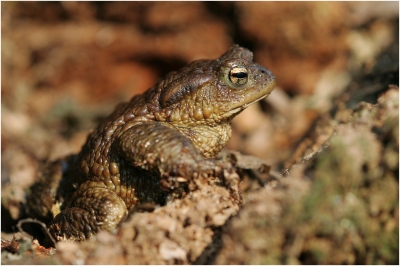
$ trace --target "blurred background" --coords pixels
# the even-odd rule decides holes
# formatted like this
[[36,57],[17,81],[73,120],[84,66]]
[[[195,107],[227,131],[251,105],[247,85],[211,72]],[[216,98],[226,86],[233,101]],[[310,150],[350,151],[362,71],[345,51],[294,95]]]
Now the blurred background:
[[117,104],[145,91],[168,72],[180,68],[192,60],[217,58],[235,43],[253,51],[255,62],[267,67],[276,75],[277,88],[268,98],[246,110],[233,121],[234,134],[228,145],[228,149],[233,149],[262,158],[276,171],[283,171],[286,162],[292,158],[297,145],[311,129],[317,119],[334,108],[343,95],[347,95],[347,106],[353,107],[361,100],[373,103],[389,84],[398,84],[399,39],[398,2],[67,2],[1,2],[1,75],[1,100],[2,206],[6,205],[13,219],[18,218],[19,206],[25,195],[25,190],[34,181],[38,167],[41,163],[79,151],[89,131],[110,113]]

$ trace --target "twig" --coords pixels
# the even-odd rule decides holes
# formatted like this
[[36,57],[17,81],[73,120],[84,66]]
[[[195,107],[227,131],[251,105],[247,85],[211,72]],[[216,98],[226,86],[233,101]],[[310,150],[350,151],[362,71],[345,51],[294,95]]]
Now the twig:
[[29,218],[25,218],[27,219],[22,219],[18,221],[17,227],[19,231],[19,232],[27,234],[29,234],[22,229],[22,224],[27,223],[35,223],[41,225],[44,229],[45,232],[52,242],[53,242],[54,246],[56,246],[56,242],[55,240],[48,231],[46,226],[47,225],[42,222],[35,219]]

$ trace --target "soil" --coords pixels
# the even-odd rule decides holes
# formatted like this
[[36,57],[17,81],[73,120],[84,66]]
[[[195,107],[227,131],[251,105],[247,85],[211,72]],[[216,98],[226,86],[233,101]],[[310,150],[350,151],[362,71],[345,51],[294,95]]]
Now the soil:
[[[1,194],[2,264],[346,264],[399,264],[399,27],[398,2],[134,2],[3,2],[1,6],[2,51],[1,158]],[[34,181],[41,166],[47,162],[79,151],[91,129],[109,114],[118,103],[146,90],[165,74],[197,59],[218,57],[235,43],[253,50],[255,61],[270,69],[277,77],[277,87],[267,99],[249,108],[233,120],[234,133],[222,157],[235,161],[239,169],[237,173],[226,173],[226,183],[217,185],[213,180],[199,179],[198,189],[162,207],[142,206],[113,232],[100,232],[95,239],[84,242],[59,242],[55,248],[44,247],[41,238],[43,225],[24,219],[23,206],[27,191]]]

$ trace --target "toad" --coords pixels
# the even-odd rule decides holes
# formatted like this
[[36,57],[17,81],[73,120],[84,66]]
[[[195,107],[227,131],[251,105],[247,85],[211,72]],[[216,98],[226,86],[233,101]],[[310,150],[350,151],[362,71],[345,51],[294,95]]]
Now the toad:
[[[212,60],[197,60],[179,70],[168,74],[154,86],[141,95],[134,96],[128,103],[119,104],[111,115],[90,134],[80,153],[52,163],[39,175],[39,179],[31,188],[31,193],[27,199],[27,213],[50,223],[47,229],[56,240],[80,241],[91,238],[100,230],[113,230],[136,204],[152,202],[163,205],[172,191],[177,191],[200,173],[220,177],[225,164],[215,158],[231,136],[231,120],[248,106],[268,96],[275,87],[275,77],[268,69],[253,62],[252,52],[235,44],[219,58]],[[58,215],[54,210],[54,206],[60,206]]]

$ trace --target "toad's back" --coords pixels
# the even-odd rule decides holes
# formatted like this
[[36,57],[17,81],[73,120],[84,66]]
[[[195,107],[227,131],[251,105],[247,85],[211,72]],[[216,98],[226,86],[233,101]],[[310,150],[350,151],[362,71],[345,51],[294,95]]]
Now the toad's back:
[[195,61],[178,71],[169,73],[166,77],[142,95],[136,96],[129,102],[118,105],[114,112],[90,134],[80,153],[68,159],[61,174],[45,176],[33,186],[28,206],[28,212],[41,216],[52,217],[50,207],[57,201],[63,202],[61,212],[50,222],[49,231],[58,239],[82,240],[90,237],[101,229],[110,230],[116,226],[132,207],[139,202],[152,202],[164,204],[169,191],[180,188],[197,173],[220,175],[221,162],[213,158],[227,142],[231,134],[230,120],[251,104],[265,97],[273,90],[275,83],[274,77],[270,71],[252,61],[252,53],[248,50],[235,45],[218,59]]

